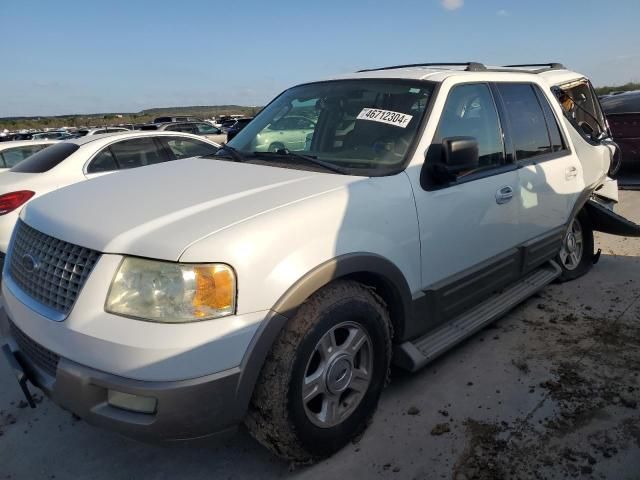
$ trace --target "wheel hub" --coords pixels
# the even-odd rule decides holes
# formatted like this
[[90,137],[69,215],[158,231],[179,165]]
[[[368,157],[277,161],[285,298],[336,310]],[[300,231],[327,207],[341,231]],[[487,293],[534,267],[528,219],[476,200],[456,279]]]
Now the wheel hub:
[[571,253],[575,252],[577,247],[577,243],[576,238],[573,232],[571,232],[567,235],[566,242],[566,248],[569,253]]
[[302,400],[307,417],[312,423],[321,428],[331,428],[343,422],[354,412],[367,392],[372,379],[373,365],[373,345],[367,331],[360,324],[348,321],[336,325],[320,338],[307,364],[302,383]]
[[332,361],[328,369],[326,379],[327,389],[332,393],[337,394],[345,390],[349,385],[352,379],[353,371],[352,363],[347,356],[341,356]]

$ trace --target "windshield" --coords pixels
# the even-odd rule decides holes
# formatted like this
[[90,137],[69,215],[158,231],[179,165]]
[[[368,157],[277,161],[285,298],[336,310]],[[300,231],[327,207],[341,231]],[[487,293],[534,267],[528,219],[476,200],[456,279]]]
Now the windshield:
[[282,166],[282,158],[294,166],[300,166],[300,157],[289,153],[301,154],[336,166],[349,173],[357,175],[383,175],[402,166],[415,138],[433,91],[434,83],[419,81],[363,79],[359,80],[342,80],[302,85],[289,89],[270,104],[228,143],[249,161],[282,154],[277,166]]

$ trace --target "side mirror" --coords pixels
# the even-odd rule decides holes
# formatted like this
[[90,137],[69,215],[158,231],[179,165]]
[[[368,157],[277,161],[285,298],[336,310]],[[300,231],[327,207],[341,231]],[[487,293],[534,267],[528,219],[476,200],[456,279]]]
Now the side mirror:
[[456,180],[457,176],[466,171],[474,170],[479,167],[479,149],[477,140],[473,137],[464,137],[450,137],[443,139],[441,144],[432,144],[428,150],[421,176],[421,182],[425,187],[450,183]]
[[456,175],[465,171],[476,169],[479,165],[479,148],[477,140],[473,137],[450,137],[442,140],[442,156],[443,154],[442,163],[447,172],[451,174]]

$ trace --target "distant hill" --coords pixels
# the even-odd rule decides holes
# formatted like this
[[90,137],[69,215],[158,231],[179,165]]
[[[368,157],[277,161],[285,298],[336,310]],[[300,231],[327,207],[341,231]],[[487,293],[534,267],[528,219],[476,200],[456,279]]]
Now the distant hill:
[[625,91],[631,91],[640,89],[640,83],[636,82],[630,82],[624,85],[614,86],[604,86],[595,88],[596,93],[599,95],[606,95],[616,91],[620,92]]
[[235,105],[222,105],[218,106],[196,106],[174,107],[161,107],[142,110],[138,115],[151,115],[155,116],[166,115],[188,115],[204,117],[234,113],[251,115],[255,111],[259,110],[261,107],[250,107]]
[[163,107],[152,108],[133,113],[121,112],[85,114],[71,114],[54,116],[10,117],[0,117],[0,131],[5,129],[16,130],[25,128],[32,129],[67,127],[115,125],[129,123],[146,123],[159,116],[169,116],[186,115],[204,118],[216,117],[222,115],[237,114],[245,116],[254,116],[262,108],[257,106],[219,105],[217,106],[197,106]]

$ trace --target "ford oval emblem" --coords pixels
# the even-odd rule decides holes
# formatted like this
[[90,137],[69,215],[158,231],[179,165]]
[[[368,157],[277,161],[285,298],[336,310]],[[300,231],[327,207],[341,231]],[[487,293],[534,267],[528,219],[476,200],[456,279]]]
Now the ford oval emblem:
[[25,271],[29,273],[33,273],[34,272],[39,268],[39,264],[37,260],[30,254],[27,254],[23,255],[21,260],[22,266]]

